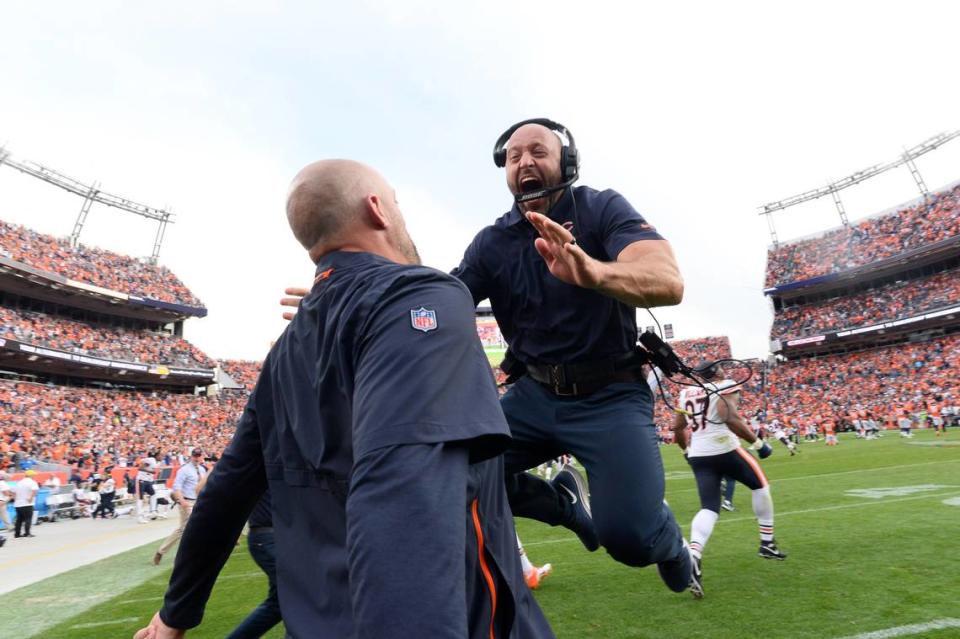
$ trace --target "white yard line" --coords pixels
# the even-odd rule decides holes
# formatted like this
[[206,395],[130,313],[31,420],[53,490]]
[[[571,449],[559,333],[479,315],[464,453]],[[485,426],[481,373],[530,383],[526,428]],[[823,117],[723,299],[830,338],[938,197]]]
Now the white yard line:
[[[948,492],[949,493],[929,494],[893,499],[873,500],[850,504],[835,505],[809,509],[780,512],[775,513],[775,518],[781,518],[787,516],[870,506],[880,506],[888,504],[925,499],[932,499],[956,496],[960,497],[960,493]],[[566,538],[562,539],[524,542],[524,547],[562,543],[579,542],[577,538]],[[753,521],[755,517],[751,515],[738,517],[730,516],[723,516],[717,523],[725,523],[743,521]]]
[[[954,459],[952,460],[944,460],[932,462],[923,462],[912,464],[906,464],[864,469],[860,469],[810,475],[805,475],[794,477],[770,479],[770,484],[777,484],[789,481],[794,481],[863,473],[916,467],[948,463],[959,463],[960,459]],[[691,470],[684,476],[667,477],[668,481],[680,479],[693,479],[693,474]],[[670,494],[676,494],[688,492],[696,492],[697,488],[688,488],[690,489],[671,490]],[[669,471],[673,473],[686,471]]]
[[931,631],[956,628],[960,628],[960,619],[952,618],[945,618],[923,623],[906,625],[844,637],[843,639],[888,639],[919,634]]
[[107,621],[84,623],[70,626],[69,629],[86,629],[110,625],[124,624],[137,621],[141,618],[139,617],[127,617]]
[[123,605],[135,603],[151,602],[155,602],[162,605],[163,599],[163,594],[158,594],[151,597],[145,597],[118,601],[113,603],[119,605]]

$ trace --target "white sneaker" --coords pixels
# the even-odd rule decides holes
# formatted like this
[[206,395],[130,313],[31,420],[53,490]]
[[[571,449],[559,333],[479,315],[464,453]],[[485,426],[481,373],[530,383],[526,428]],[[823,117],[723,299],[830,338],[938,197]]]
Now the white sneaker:
[[733,512],[735,509],[731,501],[727,500],[723,500],[722,503],[721,508],[724,510]]
[[138,523],[140,524],[144,524],[148,523],[148,521],[145,517],[141,516],[138,519]]

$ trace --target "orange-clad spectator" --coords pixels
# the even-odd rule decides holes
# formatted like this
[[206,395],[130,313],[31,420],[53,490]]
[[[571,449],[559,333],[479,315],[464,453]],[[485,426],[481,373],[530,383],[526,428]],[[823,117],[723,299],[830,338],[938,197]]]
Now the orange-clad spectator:
[[815,238],[780,245],[768,251],[766,286],[775,286],[853,268],[888,258],[923,245],[941,241],[960,235],[960,186],[931,195],[921,204],[894,213],[866,219],[851,226],[832,230]]
[[68,242],[16,225],[0,221],[0,253],[13,260],[71,279],[116,291],[202,309],[202,304],[170,270],[165,267],[149,264],[135,258],[92,247],[83,246],[71,247]]
[[937,274],[886,285],[861,293],[808,304],[787,306],[776,312],[770,338],[783,340],[868,325],[913,316],[939,308],[960,304],[960,269],[954,269]]
[[58,316],[7,307],[0,307],[0,337],[65,351],[118,360],[152,364],[165,364],[193,368],[213,368],[216,364],[200,350],[182,338],[172,335],[124,328],[99,325]]

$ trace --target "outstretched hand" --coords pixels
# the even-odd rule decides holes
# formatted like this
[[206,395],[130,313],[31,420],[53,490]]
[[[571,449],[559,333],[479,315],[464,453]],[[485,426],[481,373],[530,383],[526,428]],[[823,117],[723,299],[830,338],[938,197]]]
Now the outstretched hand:
[[184,639],[186,631],[172,628],[166,625],[160,618],[159,613],[155,613],[148,626],[141,629],[135,633],[134,639]]
[[586,288],[595,289],[601,285],[603,276],[603,263],[591,257],[577,245],[572,233],[544,215],[534,212],[526,212],[527,218],[539,233],[540,237],[535,240],[535,248],[544,260],[551,274],[566,283]]
[[[309,289],[297,287],[287,287],[284,292],[288,297],[283,297],[280,302],[281,305],[289,307],[298,308],[302,298],[309,293]],[[283,319],[290,321],[295,317],[297,311],[284,311],[282,314]]]

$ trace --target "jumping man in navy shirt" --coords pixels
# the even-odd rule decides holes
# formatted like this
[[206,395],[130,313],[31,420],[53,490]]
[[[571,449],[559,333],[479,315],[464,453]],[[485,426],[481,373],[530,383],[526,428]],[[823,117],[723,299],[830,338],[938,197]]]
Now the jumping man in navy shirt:
[[[506,168],[506,182],[515,202],[511,209],[475,237],[454,274],[468,286],[475,303],[488,299],[518,369],[526,372],[500,401],[515,440],[506,456],[510,501],[514,514],[573,528],[590,551],[602,544],[613,558],[632,567],[656,564],[667,587],[678,592],[689,587],[691,561],[673,514],[664,502],[664,475],[652,413],[652,395],[640,372],[642,357],[637,354],[636,308],[679,304],[684,285],[669,243],[616,191],[571,186],[578,177],[579,157],[572,135],[560,124],[543,118],[521,122],[507,130],[495,144],[494,163]],[[582,511],[590,512],[580,474],[568,467],[551,484],[521,472],[565,453],[574,455],[586,468],[591,494],[593,526]]]
[[297,314],[268,355],[232,441],[212,473],[184,533],[162,609],[136,639],[177,637],[200,623],[207,598],[251,510],[269,483],[273,509],[272,526],[276,542],[278,591],[283,618],[289,637],[479,639],[553,637],[551,630],[524,583],[503,481],[503,452],[511,442],[489,367],[475,331],[473,302],[464,284],[446,274],[421,266],[390,187],[376,171],[355,162],[335,160],[308,165],[294,180],[286,209],[291,228],[317,266],[314,284]]

